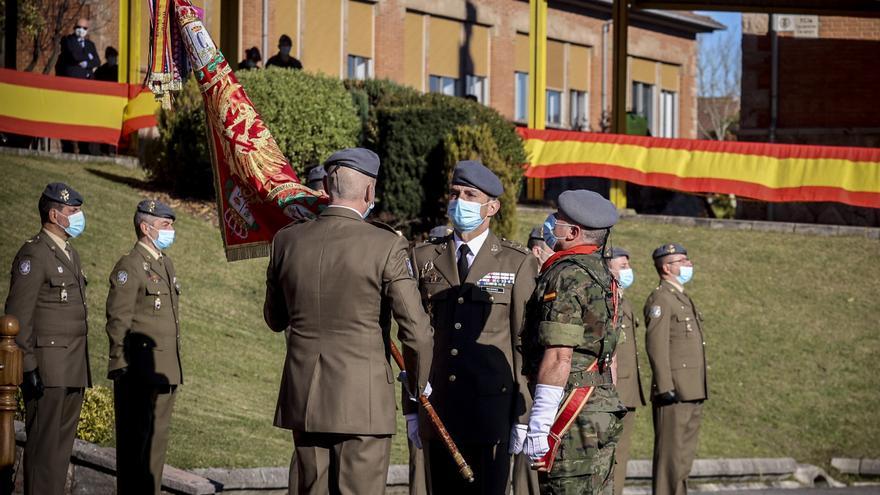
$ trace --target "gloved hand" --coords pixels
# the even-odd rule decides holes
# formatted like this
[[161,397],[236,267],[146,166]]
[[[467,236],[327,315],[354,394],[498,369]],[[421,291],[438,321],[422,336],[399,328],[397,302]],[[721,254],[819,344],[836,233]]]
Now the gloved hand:
[[88,62],[86,61],[82,61],[77,64],[81,67],[84,68],[86,68],[88,66]]
[[660,406],[665,406],[679,402],[677,395],[674,389],[669,391],[658,394],[655,397],[655,402]]
[[535,395],[530,416],[527,435],[523,447],[523,452],[533,461],[540,459],[549,451],[548,436],[564,394],[564,389],[557,386],[538,384],[535,390]]
[[407,435],[409,439],[416,448],[422,449],[422,444],[421,439],[419,433],[419,428],[418,413],[412,413],[410,414],[406,414],[405,417],[407,425]]
[[38,367],[33,370],[23,373],[23,381],[20,387],[25,401],[35,400],[41,398],[44,393],[44,386],[41,379]]
[[518,454],[522,452],[524,443],[528,432],[528,425],[524,424],[514,424],[511,429],[509,444],[509,454]]
[[[399,374],[397,379],[402,383],[407,392],[410,396],[410,400],[418,403],[418,397],[412,394],[409,390],[406,371],[401,371]],[[431,397],[432,389],[430,382],[427,382],[422,394],[427,397]]]

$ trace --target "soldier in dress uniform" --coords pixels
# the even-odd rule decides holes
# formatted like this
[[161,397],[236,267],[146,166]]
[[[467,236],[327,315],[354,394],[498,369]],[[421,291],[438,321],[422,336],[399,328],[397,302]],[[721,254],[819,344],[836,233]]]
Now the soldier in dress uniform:
[[708,396],[703,318],[691,298],[684,290],[684,285],[692,279],[693,266],[683,245],[671,243],[659,247],[651,254],[661,283],[649,296],[644,307],[646,326],[646,346],[653,373],[651,394],[654,426],[653,489],[654,495],[684,495],[687,491],[686,481],[696,454],[703,402]]
[[385,224],[364,222],[373,205],[380,158],[370,150],[355,148],[335,152],[324,165],[330,204],[315,221],[295,223],[280,230],[274,238],[268,270],[264,317],[272,331],[286,331],[287,350],[274,425],[292,430],[295,452],[291,462],[290,494],[339,494],[384,493],[392,438],[396,430],[394,376],[389,360],[390,318],[397,320],[399,338],[407,368],[407,386],[416,394],[426,386],[431,360],[432,329],[421,304],[406,241]]
[[609,270],[618,282],[619,288],[618,325],[620,335],[614,359],[615,365],[615,384],[619,396],[628,411],[623,420],[623,428],[615,454],[615,466],[614,489],[615,495],[621,495],[623,491],[635,423],[635,413],[637,408],[646,405],[640,374],[637,344],[637,336],[640,324],[638,317],[634,315],[633,308],[625,293],[634,281],[634,273],[629,263],[630,253],[622,248],[614,247],[608,262]]
[[170,432],[170,422],[178,387],[183,381],[180,353],[179,300],[180,287],[172,261],[166,252],[175,239],[175,215],[171,208],[156,200],[143,200],[137,206],[133,222],[137,240],[132,249],[118,260],[109,277],[110,286],[106,304],[106,329],[109,339],[108,378],[114,381],[114,403],[116,423],[117,470],[117,488],[119,493],[146,494],[160,494],[164,463]]
[[510,485],[511,454],[520,453],[525,435],[529,396],[524,378],[520,373],[519,335],[524,321],[525,302],[532,292],[538,263],[523,246],[494,236],[490,228],[491,219],[501,208],[497,198],[504,192],[499,178],[478,161],[461,161],[454,168],[447,211],[455,233],[415,247],[413,256],[423,303],[435,328],[431,401],[463,455],[474,471],[475,483],[468,483],[461,478],[454,462],[426,422],[416,420],[414,402],[406,410],[409,437],[418,439],[419,431],[426,440],[424,445],[428,488],[434,494],[465,493],[496,494],[506,493]]
[[67,241],[79,236],[85,228],[85,218],[81,208],[84,198],[71,187],[62,183],[47,184],[38,202],[42,230],[21,246],[12,263],[10,288],[5,306],[5,313],[16,317],[21,328],[15,340],[23,355],[23,381],[21,389],[25,404],[27,441],[23,452],[24,492],[28,494],[51,495],[63,493],[85,389],[91,385],[87,340],[87,311],[85,293],[86,279],[78,252]]
[[[626,411],[613,385],[612,358],[620,335],[613,324],[617,307],[613,281],[603,258],[604,247],[611,229],[618,219],[616,207],[598,193],[585,190],[569,190],[558,197],[558,212],[548,217],[545,228],[547,244],[556,251],[544,264],[533,295],[529,301],[526,328],[523,337],[524,371],[534,386],[534,399],[524,451],[531,459],[547,468],[545,456],[550,450],[549,434],[561,440],[551,468],[540,473],[541,492],[545,494],[613,494],[614,453]],[[563,419],[557,424],[556,416],[567,393],[566,411],[571,411],[570,423]]]

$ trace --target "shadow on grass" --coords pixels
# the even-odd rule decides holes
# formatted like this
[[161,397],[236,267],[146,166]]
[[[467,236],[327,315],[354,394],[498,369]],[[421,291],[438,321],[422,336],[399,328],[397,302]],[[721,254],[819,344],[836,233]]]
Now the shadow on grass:
[[162,188],[146,180],[136,178],[117,174],[98,169],[86,167],[85,170],[90,173],[96,176],[110,181],[116,183],[126,185],[130,187],[149,191],[162,192],[169,192],[162,189]]

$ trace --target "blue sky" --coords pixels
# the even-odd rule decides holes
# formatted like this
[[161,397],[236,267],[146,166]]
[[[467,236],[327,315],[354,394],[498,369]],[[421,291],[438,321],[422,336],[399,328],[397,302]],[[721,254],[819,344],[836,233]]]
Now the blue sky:
[[[738,85],[741,70],[741,43],[742,35],[741,14],[729,12],[710,12],[700,11],[699,14],[709,16],[726,26],[726,30],[716,31],[710,34],[704,34],[698,35],[700,46],[700,54],[701,60],[709,60],[721,52],[715,48],[721,44],[729,44],[734,49],[723,53],[729,53],[731,58],[724,58],[729,62],[714,66],[711,61],[706,72],[712,83],[701,84],[701,93],[707,96],[719,96],[718,91],[726,93],[732,84]],[[715,71],[720,67],[730,67],[730,71]]]
[[[735,32],[738,41],[741,36],[741,14],[732,12],[712,12],[698,11],[697,14],[708,16],[723,24],[727,27],[727,32]],[[719,32],[715,32],[715,33],[708,35],[709,38],[718,37]],[[722,30],[720,33],[725,33]]]

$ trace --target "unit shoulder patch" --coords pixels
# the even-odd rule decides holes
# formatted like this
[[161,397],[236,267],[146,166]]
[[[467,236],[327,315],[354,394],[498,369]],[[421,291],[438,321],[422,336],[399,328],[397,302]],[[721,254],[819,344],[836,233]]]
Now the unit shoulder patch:
[[543,298],[543,302],[545,303],[554,301],[557,297],[557,293],[558,292],[554,291],[553,292],[549,292],[544,294]]
[[656,318],[660,317],[662,313],[661,308],[659,305],[655,305],[651,307],[649,314],[652,318]]
[[31,260],[29,259],[23,259],[19,264],[19,272],[23,275],[27,275],[30,273],[31,269]]
[[127,282],[128,278],[128,273],[124,270],[120,270],[117,272],[117,276],[116,278],[119,285],[123,285]]

